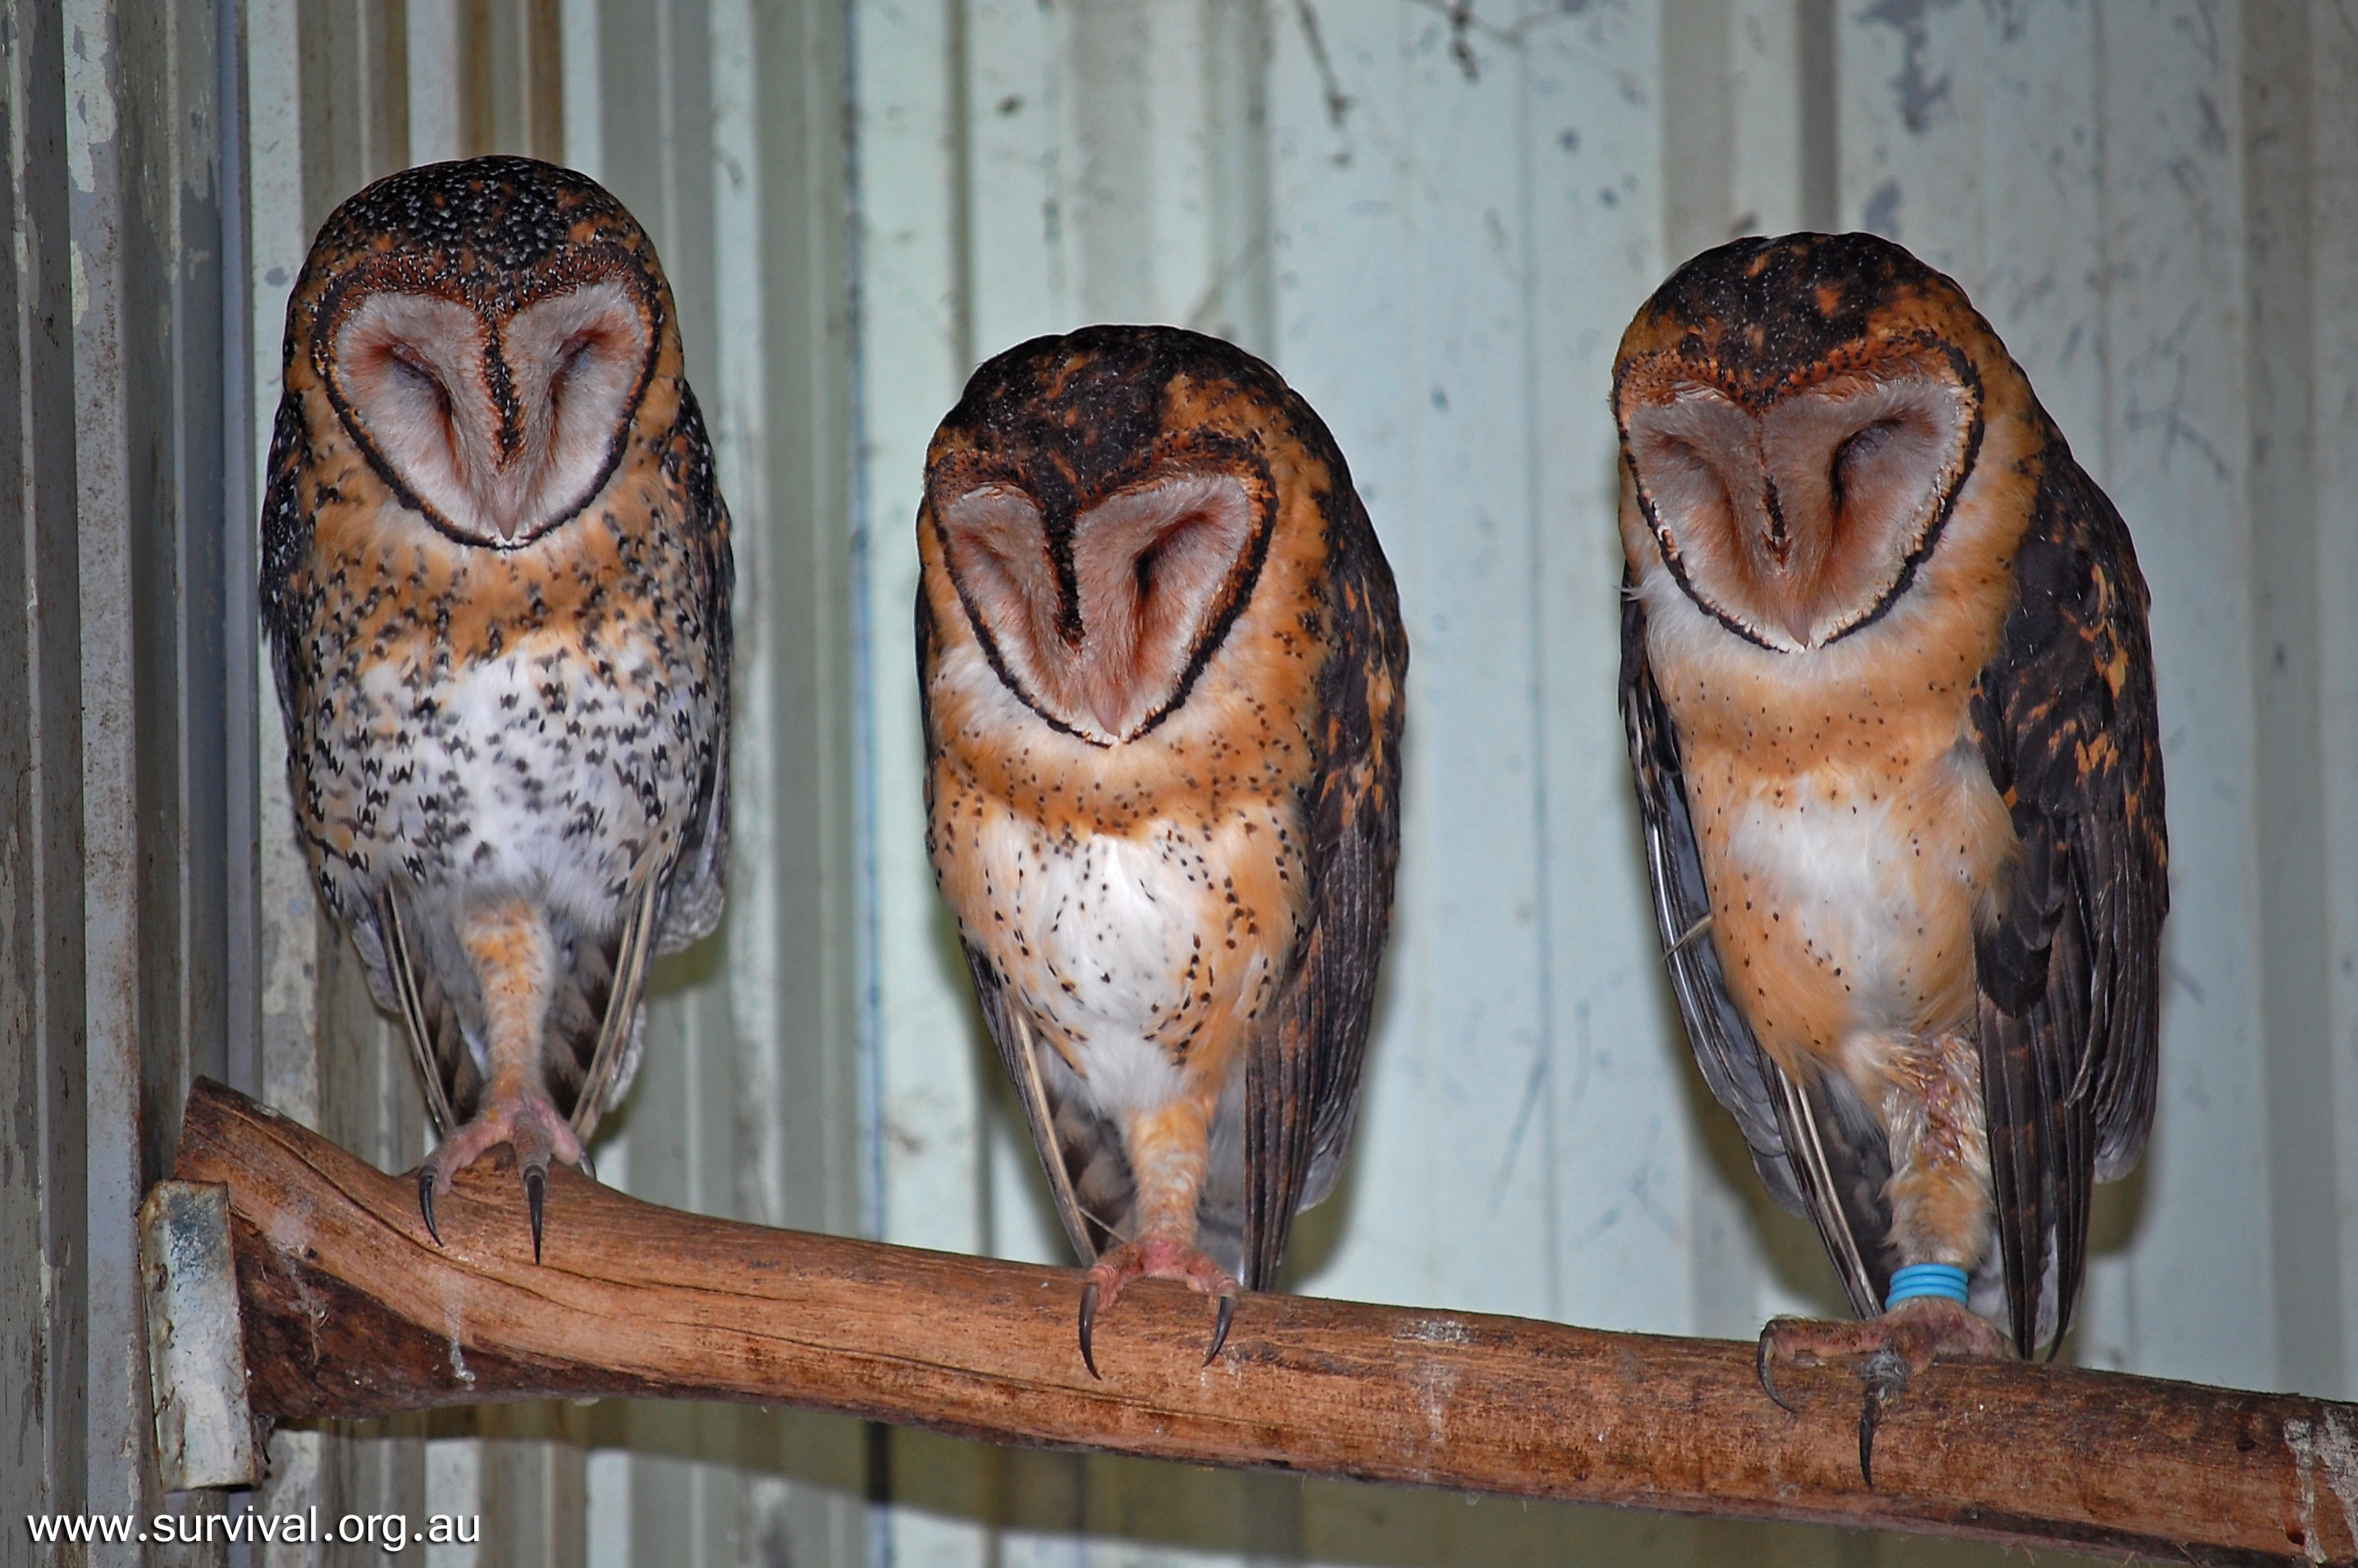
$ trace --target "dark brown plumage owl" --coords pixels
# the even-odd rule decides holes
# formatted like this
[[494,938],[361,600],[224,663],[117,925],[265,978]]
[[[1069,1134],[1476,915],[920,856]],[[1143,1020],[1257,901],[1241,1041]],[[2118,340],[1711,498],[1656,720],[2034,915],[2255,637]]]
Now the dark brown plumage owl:
[[2061,1337],[2082,1279],[2092,1181],[2123,1174],[2140,1152],[2153,1115],[2166,840],[2147,593],[2121,517],[2080,466],[1998,339],[1954,283],[1873,235],[1798,235],[1723,245],[1689,262],[1642,308],[1621,342],[1613,391],[1625,464],[1621,528],[1628,565],[1622,694],[1660,928],[1687,1032],[1709,1087],[1739,1120],[1770,1191],[1815,1222],[1864,1325],[1771,1325],[1762,1341],[1764,1379],[1779,1353],[1877,1353],[1861,1435],[1864,1466],[1881,1401],[1939,1352],[2003,1353],[1994,1317],[2025,1354]]
[[525,158],[489,157],[413,168],[373,185],[341,206],[321,229],[288,305],[284,381],[263,516],[263,603],[287,730],[296,823],[327,903],[359,946],[377,1002],[405,1019],[440,1142],[419,1173],[421,1209],[431,1232],[437,1188],[498,1142],[512,1144],[523,1174],[537,1257],[547,1162],[584,1162],[583,1144],[636,1071],[647,960],[710,932],[720,914],[727,838],[730,549],[706,432],[685,378],[672,300],[650,240],[614,198],[582,176]]
[[1092,1372],[1091,1318],[1139,1276],[1177,1278],[1219,1298],[1217,1355],[1238,1288],[1272,1285],[1295,1213],[1331,1189],[1349,1142],[1397,858],[1401,725],[1407,652],[1392,580],[1340,452],[1317,415],[1266,365],[1226,342],[1174,328],[1104,326],[1020,345],[980,367],[933,439],[918,531],[923,567],[916,630],[928,751],[929,848],[940,889],[957,916],[983,1015],[1017,1087],[1069,1238],[1091,1268],[1080,1312],[1081,1351]]

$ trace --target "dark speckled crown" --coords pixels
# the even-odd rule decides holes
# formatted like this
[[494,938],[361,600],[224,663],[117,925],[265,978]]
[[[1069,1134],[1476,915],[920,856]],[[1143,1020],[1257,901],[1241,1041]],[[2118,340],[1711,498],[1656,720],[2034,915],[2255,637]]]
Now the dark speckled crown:
[[349,254],[371,249],[433,253],[455,273],[487,276],[532,271],[569,241],[603,236],[633,249],[649,248],[644,232],[623,206],[603,188],[579,173],[527,157],[497,156],[417,166],[376,181],[341,204],[321,227],[314,249]]
[[495,156],[419,166],[378,180],[341,203],[320,227],[289,304],[289,328],[307,328],[309,318],[357,286],[435,293],[461,299],[494,319],[595,276],[622,273],[654,286],[646,291],[657,337],[670,322],[671,302],[653,242],[625,207],[600,185],[576,171],[522,157]]
[[1269,364],[1227,341],[1175,327],[1100,324],[1065,335],[1039,337],[1009,349],[979,367],[936,437],[936,456],[953,443],[969,444],[977,452],[1022,463],[1027,481],[1053,516],[1121,483],[1136,462],[1166,438],[1168,390],[1183,377],[1202,387],[1232,386],[1252,402],[1276,410],[1347,489],[1348,471],[1323,421]]
[[1872,233],[1802,233],[1742,239],[1705,251],[1681,266],[1640,309],[1623,342],[1622,358],[1665,349],[1693,368],[1710,367],[1727,395],[1754,408],[1836,362],[1842,351],[1869,339],[1921,335],[1929,327],[1953,342],[1995,336],[1953,280],[1926,265],[1902,246]]

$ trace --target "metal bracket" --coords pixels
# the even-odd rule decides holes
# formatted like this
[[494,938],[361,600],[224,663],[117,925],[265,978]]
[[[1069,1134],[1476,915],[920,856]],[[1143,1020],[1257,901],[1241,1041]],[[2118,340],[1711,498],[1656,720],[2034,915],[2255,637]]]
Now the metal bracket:
[[258,1485],[261,1472],[243,1352],[242,1318],[230,1238],[228,1187],[218,1184],[166,1181],[150,1189],[140,1209],[142,1274],[146,1292],[151,1385],[160,1482],[167,1491]]

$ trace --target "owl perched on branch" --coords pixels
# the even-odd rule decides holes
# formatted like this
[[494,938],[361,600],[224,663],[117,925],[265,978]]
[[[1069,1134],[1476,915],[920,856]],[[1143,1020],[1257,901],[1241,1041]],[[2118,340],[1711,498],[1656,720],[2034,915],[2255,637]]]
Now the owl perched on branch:
[[2034,1351],[2065,1333],[2082,1279],[2093,1181],[2124,1174],[2140,1153],[2154,1113],[2167,850],[2147,592],[2122,519],[2078,463],[1996,336],[1953,282],[1876,236],[1802,234],[1726,244],[1688,262],[1640,310],[1622,341],[1613,382],[1625,476],[1620,526],[1628,563],[1622,697],[1662,939],[1690,1040],[1710,1088],[1737,1118],[1771,1193],[1814,1221],[1863,1324],[1771,1323],[1760,1344],[1764,1384],[1787,1355],[1865,1355],[1860,1464],[1869,1479],[1876,1416],[1909,1377],[1942,1352],[1985,1355]]
[[288,305],[284,376],[264,508],[262,600],[287,731],[296,824],[327,904],[358,946],[377,1002],[404,1018],[440,1143],[418,1173],[421,1211],[434,1232],[436,1191],[496,1143],[514,1146],[539,1256],[548,1162],[580,1162],[598,1118],[625,1093],[639,1061],[648,958],[708,934],[721,913],[727,840],[730,548],[706,431],[686,379],[672,299],[649,238],[617,200],[585,177],[525,158],[490,157],[416,168],[371,185],[323,225]]
[[1093,1375],[1092,1323],[1138,1277],[1180,1279],[1219,1300],[1208,1362],[1225,1341],[1238,1288],[1272,1285],[1295,1212],[1332,1189],[1352,1130],[1399,845],[1400,741],[1407,651],[1391,577],[1336,445],[1313,410],[1266,365],[1225,342],[1174,328],[1106,326],[1025,343],[982,365],[933,439],[918,528],[923,569],[916,628],[928,754],[929,848],[940,889],[956,914],[982,1012],[1022,1103],[1068,1237],[1091,1268],[1079,1309],[1080,1350]]

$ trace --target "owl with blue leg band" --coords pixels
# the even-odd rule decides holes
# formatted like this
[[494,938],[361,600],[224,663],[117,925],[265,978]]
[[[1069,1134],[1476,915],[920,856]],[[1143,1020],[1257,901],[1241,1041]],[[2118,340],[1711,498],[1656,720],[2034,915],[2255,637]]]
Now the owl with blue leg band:
[[1760,1340],[1764,1388],[1784,1359],[1854,1361],[1866,1382],[1860,1462],[1868,1479],[1879,1414],[1940,1357],[2029,1355],[2063,1338],[2083,1275],[2093,1183],[2127,1173],[2153,1119],[2167,847],[2147,597],[2125,524],[2083,469],[1994,331],[1954,282],[1873,234],[1738,240],[1689,261],[1638,312],[1616,359],[1614,405],[1623,456],[1624,708],[1660,935],[1688,1037],[1714,1098],[1736,1117],[1768,1190],[1816,1227],[1860,1323],[1772,1322]]

